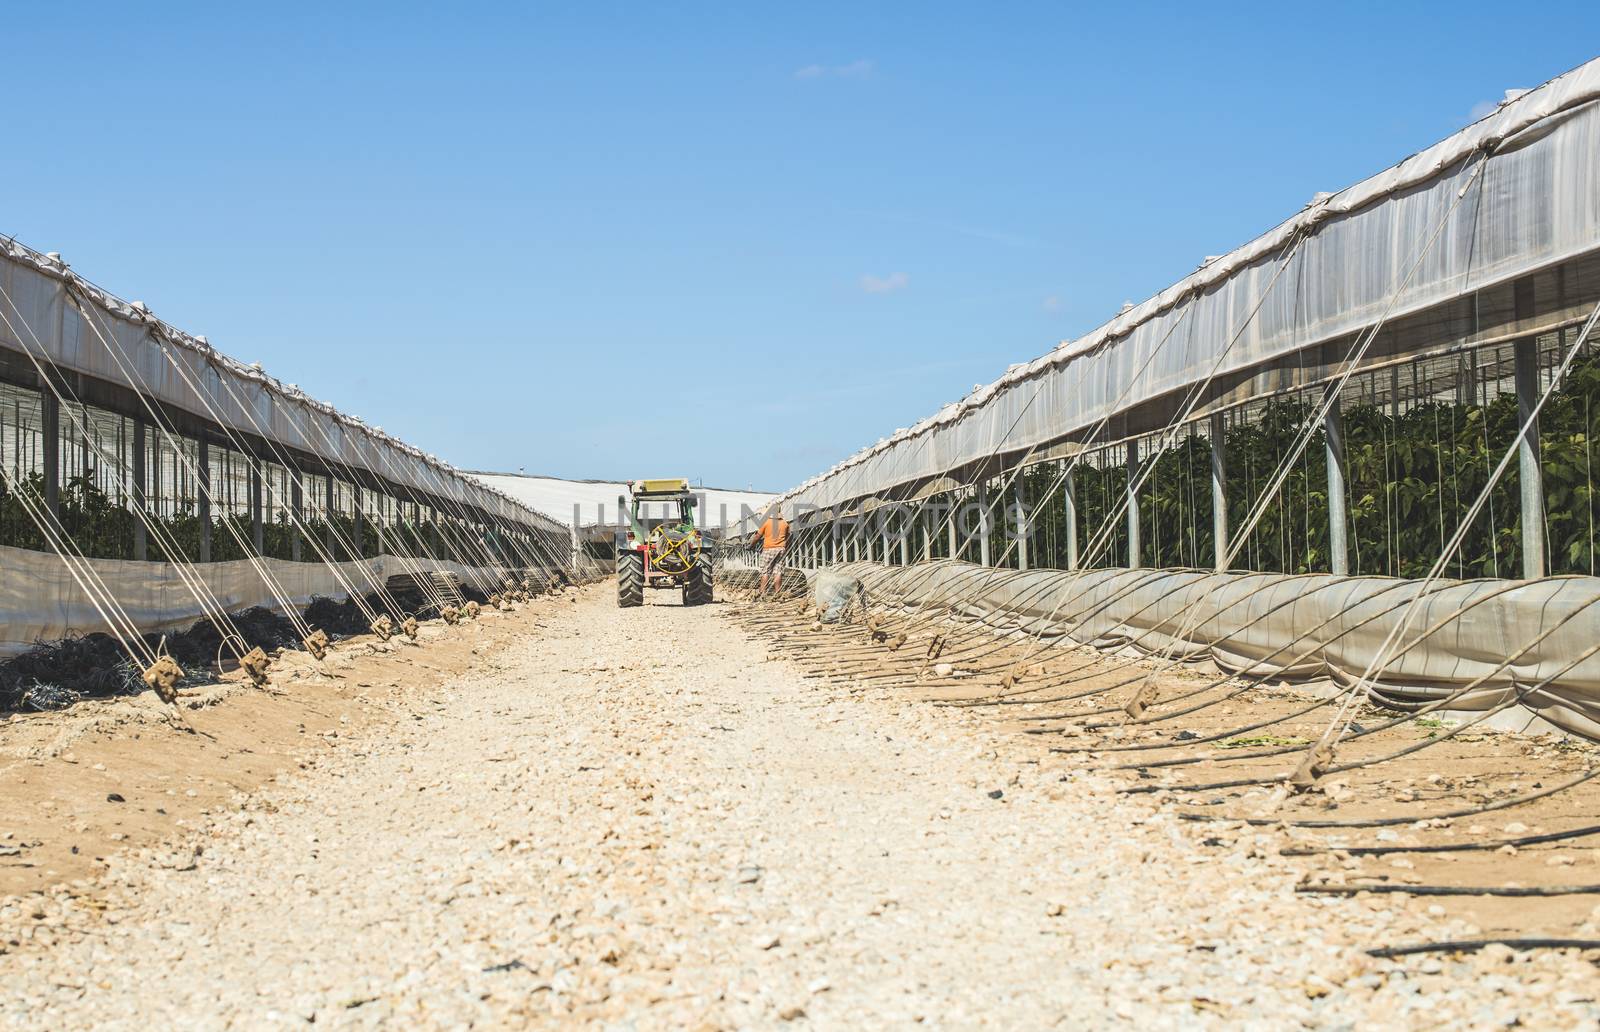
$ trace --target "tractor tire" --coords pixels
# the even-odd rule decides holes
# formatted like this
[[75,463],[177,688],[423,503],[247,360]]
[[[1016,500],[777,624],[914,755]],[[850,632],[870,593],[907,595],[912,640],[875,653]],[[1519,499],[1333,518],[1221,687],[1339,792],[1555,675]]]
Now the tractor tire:
[[712,558],[708,553],[702,552],[697,558],[695,568],[689,575],[684,588],[683,603],[686,607],[712,603],[713,597],[714,572]]
[[623,552],[618,555],[616,570],[618,597],[619,608],[637,607],[643,604],[644,590],[644,564],[642,554],[637,552]]

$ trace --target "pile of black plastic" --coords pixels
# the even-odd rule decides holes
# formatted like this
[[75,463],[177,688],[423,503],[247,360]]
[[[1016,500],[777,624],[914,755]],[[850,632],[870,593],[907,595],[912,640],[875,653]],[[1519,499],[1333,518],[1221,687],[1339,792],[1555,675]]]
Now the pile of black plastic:
[[[0,712],[36,712],[64,709],[85,698],[103,698],[137,694],[145,689],[141,676],[143,664],[131,658],[114,638],[101,632],[42,644],[0,665]],[[184,687],[215,682],[219,652],[224,661],[258,646],[267,651],[305,648],[295,625],[286,617],[262,606],[229,616],[244,644],[223,648],[223,635],[209,619],[200,619],[185,631],[143,636],[150,652],[169,655],[185,670]],[[332,639],[370,633],[369,618],[354,598],[339,602],[318,595],[303,612],[303,620],[310,628],[323,630]],[[374,593],[364,598],[368,612],[388,612],[383,600]],[[481,604],[488,600],[482,592],[463,586],[462,595]],[[425,616],[433,615],[418,597],[419,604],[409,611]]]
[[63,709],[85,697],[107,697],[137,693],[144,689],[140,673],[114,638],[101,632],[81,637],[43,644],[0,665],[0,710],[25,712]]
[[[165,650],[192,678],[204,671],[214,671],[220,652],[226,660],[233,652],[222,648],[223,635],[209,619],[199,619],[187,631],[165,635]],[[266,650],[300,647],[299,637],[293,624],[285,617],[263,607],[254,607],[229,617],[244,641],[243,653],[258,646]],[[159,648],[163,635],[147,635],[146,640],[155,648]]]
[[[338,603],[328,597],[316,596],[302,614],[305,622],[310,628],[323,630],[331,639],[370,632],[370,622],[360,606],[353,598]],[[379,613],[387,612],[384,604],[377,595],[369,595],[364,600],[369,611]]]

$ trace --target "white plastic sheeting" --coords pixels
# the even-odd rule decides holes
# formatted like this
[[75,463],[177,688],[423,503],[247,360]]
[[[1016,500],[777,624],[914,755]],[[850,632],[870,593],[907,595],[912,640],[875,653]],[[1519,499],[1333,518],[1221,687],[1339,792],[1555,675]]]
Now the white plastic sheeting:
[[1531,91],[1449,138],[1342,192],[1320,197],[1289,220],[1080,338],[1024,365],[909,429],[901,430],[788,493],[783,498],[820,508],[883,492],[1007,451],[1030,448],[1095,425],[1099,419],[1220,374],[1243,370],[1367,327],[1385,314],[1396,319],[1600,247],[1600,62],[1595,60]]
[[[1301,680],[1327,679],[1354,684],[1380,654],[1424,582],[1376,577],[1225,573],[1178,570],[1013,571],[941,561],[904,568],[852,562],[839,569],[861,579],[872,602],[938,610],[1008,631],[1189,661],[1210,660],[1229,671]],[[1563,729],[1600,740],[1600,656],[1583,654],[1595,645],[1600,616],[1600,577],[1563,577],[1532,581],[1442,581],[1428,587],[1373,683],[1380,697],[1415,703],[1435,701],[1482,678],[1482,684],[1448,706],[1452,710],[1484,710],[1516,694],[1522,706]]]
[[[0,240],[0,282],[7,298],[0,298],[0,346],[31,354],[61,368],[135,388],[148,397],[245,434],[268,437],[285,446],[368,471],[391,482],[478,508],[498,517],[559,533],[560,527],[503,494],[465,476],[446,463],[307,396],[297,388],[225,356],[204,341],[160,321],[141,306],[117,298],[85,280],[61,262],[12,241]],[[90,309],[87,317],[72,300],[69,292]]]
[[[21,653],[39,643],[112,630],[56,554],[0,546],[0,657]],[[186,629],[205,614],[171,563],[91,559],[86,560],[135,626],[145,633]],[[189,565],[187,573],[204,581],[228,613],[235,613],[257,605],[279,610],[278,602],[250,560]],[[404,560],[384,554],[374,558],[337,564],[346,582],[364,593],[370,583],[383,584],[390,575],[430,572],[455,573],[467,585],[497,584],[502,576],[498,570],[469,567],[446,561]],[[306,606],[315,595],[343,601],[349,594],[328,564],[259,560],[297,608]]]
[[[574,480],[507,473],[471,472],[470,476],[539,512],[570,526],[576,514],[579,528],[618,526],[619,514],[617,499],[628,494],[625,482]],[[775,496],[769,493],[708,488],[692,488],[701,501],[697,516],[700,527],[715,528],[738,523],[743,512],[761,512]]]

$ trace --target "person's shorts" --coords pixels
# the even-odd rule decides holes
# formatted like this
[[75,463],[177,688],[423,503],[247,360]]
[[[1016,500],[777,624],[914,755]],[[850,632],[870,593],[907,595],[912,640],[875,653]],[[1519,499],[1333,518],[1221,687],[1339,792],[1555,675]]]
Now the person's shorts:
[[785,549],[781,548],[763,550],[762,556],[761,571],[764,576],[780,572],[782,568]]

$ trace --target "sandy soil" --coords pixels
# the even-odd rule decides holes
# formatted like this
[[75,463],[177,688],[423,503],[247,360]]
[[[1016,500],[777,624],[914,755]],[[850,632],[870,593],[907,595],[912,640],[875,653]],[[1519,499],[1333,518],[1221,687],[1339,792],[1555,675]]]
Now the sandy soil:
[[1294,891],[1326,859],[1282,857],[1288,838],[1277,829],[1185,822],[1150,797],[1117,795],[1120,784],[978,710],[934,707],[917,694],[806,676],[741,627],[730,604],[683,610],[664,592],[642,610],[618,611],[606,584],[379,655],[347,646],[348,668],[283,683],[284,697],[241,691],[191,715],[197,735],[134,713],[63,736],[63,718],[4,728],[6,822],[30,867],[5,870],[10,897],[0,904],[0,1022],[18,1028],[506,1027],[587,1021],[639,1027],[1092,1026],[1565,1027],[1600,1017],[1594,967],[1573,953],[1372,960],[1366,946],[1469,935],[1465,921],[1398,897],[1327,898]]

